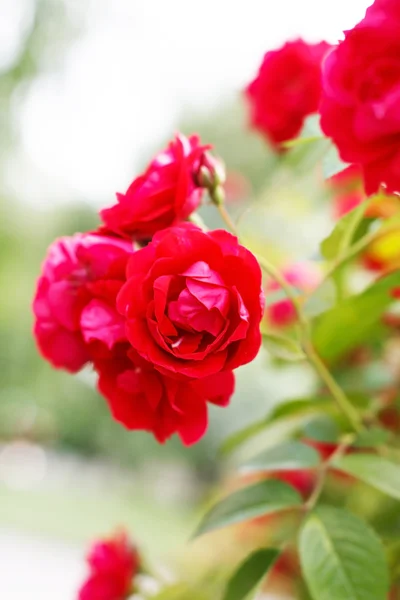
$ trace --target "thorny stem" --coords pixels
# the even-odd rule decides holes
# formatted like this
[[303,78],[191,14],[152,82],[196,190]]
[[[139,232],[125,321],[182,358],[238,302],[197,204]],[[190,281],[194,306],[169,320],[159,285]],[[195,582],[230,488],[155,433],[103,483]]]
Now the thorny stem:
[[[257,256],[257,259],[263,270],[272,278],[273,278],[284,291],[293,304],[298,319],[302,348],[313,367],[327,387],[339,408],[346,416],[355,431],[359,432],[363,427],[361,420],[358,414],[319,356],[314,347],[311,339],[308,322],[302,310],[301,304],[284,277],[275,266],[270,263],[266,258]],[[235,225],[223,205],[218,205],[218,209],[222,218],[228,227],[236,235],[238,235]]]

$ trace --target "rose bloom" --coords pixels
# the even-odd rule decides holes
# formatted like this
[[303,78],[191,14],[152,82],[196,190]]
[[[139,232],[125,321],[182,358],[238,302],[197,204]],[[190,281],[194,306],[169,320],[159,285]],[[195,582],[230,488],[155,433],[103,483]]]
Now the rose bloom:
[[[310,292],[317,287],[321,280],[321,274],[318,268],[312,263],[295,263],[283,269],[282,273],[287,282],[292,286],[303,292]],[[267,305],[265,318],[270,325],[277,328],[287,327],[295,323],[296,319],[296,312],[291,300],[285,297]],[[268,301],[269,294],[274,294],[281,289],[278,283],[271,280],[266,287],[266,297]]]
[[140,559],[136,548],[131,545],[125,533],[123,532],[117,534],[112,538],[100,541],[94,544],[87,557],[90,572],[88,577],[79,592],[78,600],[124,600],[130,595],[132,587],[132,581],[139,569],[140,563]]
[[42,266],[42,273],[38,281],[33,307],[35,319],[34,334],[41,353],[54,367],[63,368],[71,372],[76,372],[92,359],[107,356],[111,351],[115,354],[120,343],[126,340],[124,320],[116,310],[115,304],[117,295],[125,280],[125,271],[128,259],[132,253],[132,245],[122,240],[93,234],[77,234],[71,237],[60,238],[51,245]]
[[201,201],[203,190],[196,182],[196,178],[200,160],[208,146],[202,146],[197,136],[186,137],[182,135],[178,135],[165,150],[159,153],[151,162],[144,173],[133,181],[125,194],[117,194],[117,204],[105,209],[99,213],[106,228],[120,236],[142,240],[148,240],[158,231],[186,219],[196,210]]
[[249,103],[251,122],[255,129],[260,130],[274,146],[279,148],[280,144],[297,136],[301,130],[305,117],[317,111],[321,92],[321,63],[330,47],[327,43],[309,44],[300,39],[286,43],[281,48],[266,53],[256,78],[246,88],[245,93]]
[[130,350],[125,358],[114,361],[106,360],[95,365],[99,375],[98,389],[107,400],[114,418],[127,428],[133,430],[141,429],[151,431],[159,442],[164,443],[172,434],[177,433],[185,445],[190,445],[198,441],[206,431],[208,422],[207,409],[207,402],[226,407],[234,390],[234,376],[232,372],[226,371],[205,378],[183,381],[171,378],[155,370],[153,366],[144,360],[134,351]]
[[353,29],[345,33],[345,39],[329,55],[324,63],[323,76],[323,92],[320,108],[322,129],[327,136],[331,137],[344,161],[358,164],[362,169],[366,190],[369,195],[378,190],[381,184],[385,185],[389,192],[400,191],[400,122],[398,108],[400,98],[400,3],[393,0],[378,0],[368,10],[365,18]]
[[127,269],[127,281],[117,298],[117,307],[127,320],[127,333],[129,341],[140,356],[154,365],[159,372],[179,378],[203,378],[222,371],[229,371],[254,359],[260,347],[261,337],[259,325],[262,313],[261,270],[254,256],[245,248],[239,244],[237,238],[221,229],[206,233],[192,224],[183,224],[157,233],[150,244],[136,252]]

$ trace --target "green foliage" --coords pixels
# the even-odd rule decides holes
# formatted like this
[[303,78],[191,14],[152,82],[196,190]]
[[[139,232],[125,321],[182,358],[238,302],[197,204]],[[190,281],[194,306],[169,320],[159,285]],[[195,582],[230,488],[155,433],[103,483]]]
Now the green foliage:
[[362,453],[358,454],[350,454],[342,457],[334,462],[334,467],[367,483],[386,494],[396,499],[400,500],[400,466],[375,454],[369,453]]
[[258,517],[297,507],[301,504],[301,498],[297,492],[290,486],[278,480],[268,480],[239,490],[223,499],[211,508],[211,509],[204,517],[196,531],[195,536],[200,536],[207,532]]
[[224,595],[222,600],[250,600],[258,590],[260,584],[264,579],[269,570],[273,565],[279,554],[278,550],[271,548],[263,548],[254,552],[243,561],[229,581]]
[[247,473],[261,471],[282,471],[302,469],[310,469],[316,467],[320,462],[320,458],[318,452],[310,446],[297,441],[288,441],[274,446],[251,459],[241,466],[240,470]]
[[330,507],[323,507],[310,514],[300,532],[299,547],[302,569],[312,596],[314,600],[386,600],[389,586],[388,570],[382,544],[372,529],[367,526],[363,521],[346,511]]
[[263,342],[265,347],[269,352],[274,357],[288,361],[293,361],[295,362],[304,360],[306,358],[298,343],[293,339],[274,333],[263,333]]
[[365,210],[366,202],[364,202],[342,217],[337,223],[331,234],[321,243],[320,249],[323,257],[328,260],[332,260],[343,256],[350,245],[355,234],[356,229]]
[[380,427],[375,427],[363,431],[358,434],[354,443],[354,447],[363,448],[371,448],[380,446],[388,442],[390,435],[388,431]]
[[318,442],[327,443],[337,443],[340,433],[340,429],[336,421],[326,414],[323,415],[318,415],[312,416],[308,422],[303,426],[303,433],[306,437]]
[[221,454],[227,455],[233,452],[239,447],[255,436],[261,433],[265,436],[269,428],[283,423],[292,425],[291,431],[299,431],[304,423],[314,418],[316,414],[327,411],[332,405],[331,401],[327,398],[319,397],[314,398],[301,398],[290,400],[276,406],[267,417],[256,422],[247,427],[241,429],[227,437],[221,447]]
[[380,279],[367,288],[363,293],[350,297],[322,315],[315,320],[313,331],[313,338],[315,346],[321,357],[326,361],[333,362],[364,342],[368,341],[372,333],[381,326],[381,316],[393,301],[391,290],[395,287],[400,285],[400,270]]

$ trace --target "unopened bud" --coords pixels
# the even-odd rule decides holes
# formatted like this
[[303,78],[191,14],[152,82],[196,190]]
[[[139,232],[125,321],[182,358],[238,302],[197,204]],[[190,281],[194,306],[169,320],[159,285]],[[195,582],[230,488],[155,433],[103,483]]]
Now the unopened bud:
[[221,185],[217,185],[214,189],[210,191],[210,196],[213,203],[218,206],[224,204],[225,200],[225,193],[224,189]]
[[214,186],[213,185],[212,175],[208,168],[206,166],[202,165],[198,170],[196,179],[199,186],[203,188],[210,189]]
[[216,158],[206,151],[201,158],[199,167],[197,173],[196,179],[199,186],[208,189],[210,193],[218,187],[223,185],[226,180],[226,176],[225,167],[222,161]]

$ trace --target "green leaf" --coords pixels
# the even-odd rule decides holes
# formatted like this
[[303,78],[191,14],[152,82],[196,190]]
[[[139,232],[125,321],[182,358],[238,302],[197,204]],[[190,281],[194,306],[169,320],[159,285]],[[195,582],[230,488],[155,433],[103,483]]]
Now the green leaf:
[[222,456],[228,455],[241,445],[251,438],[257,435],[267,427],[269,423],[269,418],[262,418],[262,419],[243,428],[235,432],[228,436],[222,444],[220,448],[220,452]]
[[353,445],[359,448],[371,448],[376,447],[382,445],[386,443],[390,437],[390,433],[386,430],[379,427],[375,427],[368,430],[365,430],[359,433]]
[[309,422],[303,427],[303,433],[305,437],[323,443],[336,443],[341,433],[340,429],[335,421],[328,415],[317,415],[311,418]]
[[310,591],[314,600],[386,600],[389,588],[389,576],[383,546],[373,530],[364,522],[345,510],[327,507],[323,507],[318,509],[308,517],[300,533],[299,547],[302,569]]
[[396,376],[389,364],[383,360],[369,360],[366,365],[352,366],[351,370],[347,370],[337,375],[337,381],[342,388],[344,388],[347,394],[354,392],[362,392],[370,395],[374,393],[396,385]]
[[294,488],[278,480],[267,480],[239,490],[223,499],[211,508],[211,510],[206,514],[196,532],[195,537],[210,531],[255,518],[264,515],[277,512],[301,505],[302,500],[300,496]]
[[272,548],[264,548],[254,552],[244,560],[229,581],[222,600],[245,600],[252,591],[256,592],[260,584],[279,555],[279,551]]
[[328,260],[332,260],[343,255],[346,249],[350,246],[359,222],[365,210],[366,204],[368,202],[363,202],[340,219],[331,233],[320,245],[320,249],[322,256]]
[[317,397],[297,398],[280,403],[273,409],[269,416],[269,422],[273,422],[293,416],[300,415],[306,413],[310,413],[310,410],[318,409],[328,405],[332,402],[330,398],[321,396],[322,397]]
[[322,165],[324,177],[328,179],[347,168],[349,164],[344,162],[341,160],[337,149],[335,145],[332,142],[329,147],[325,153],[323,157]]
[[264,346],[271,355],[277,358],[283,359],[287,361],[300,361],[306,358],[304,353],[298,343],[293,339],[272,333],[263,333],[263,342]]
[[315,449],[310,446],[297,441],[288,441],[268,449],[246,462],[240,469],[241,472],[274,471],[283,471],[314,468],[319,465],[320,461],[319,453]]
[[317,351],[325,361],[333,362],[354,348],[369,340],[376,327],[380,325],[382,315],[393,301],[391,290],[396,286],[400,286],[400,270],[381,278],[359,295],[353,296],[314,320],[313,339]]
[[263,418],[258,421],[235,432],[226,439],[221,446],[220,453],[224,456],[231,453],[243,444],[275,424],[285,420],[291,420],[297,422],[300,427],[303,420],[312,417],[317,413],[328,408],[333,405],[331,398],[317,398],[301,398],[288,401],[278,404],[271,412],[268,416]]
[[346,455],[334,462],[335,468],[353,476],[392,497],[400,500],[400,466],[390,461],[375,454],[364,453]]

